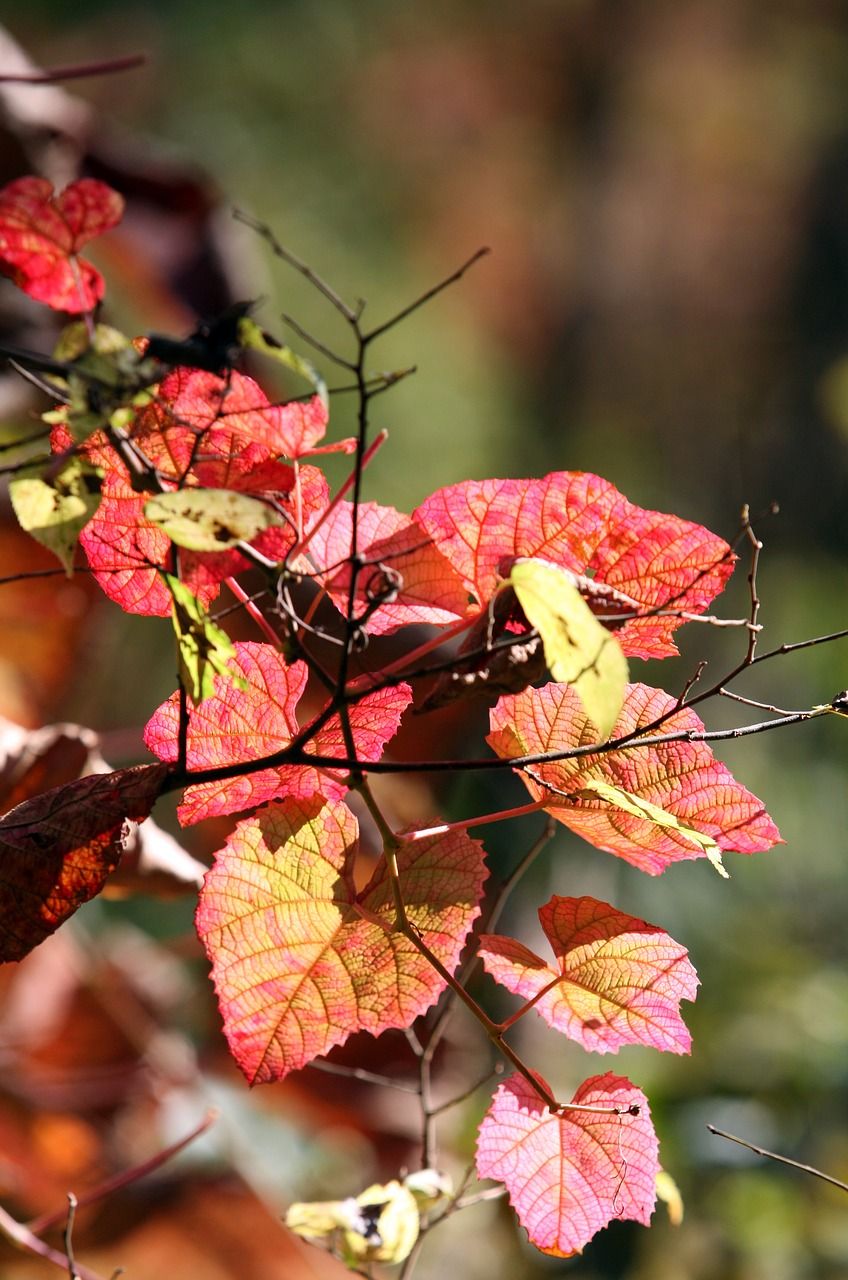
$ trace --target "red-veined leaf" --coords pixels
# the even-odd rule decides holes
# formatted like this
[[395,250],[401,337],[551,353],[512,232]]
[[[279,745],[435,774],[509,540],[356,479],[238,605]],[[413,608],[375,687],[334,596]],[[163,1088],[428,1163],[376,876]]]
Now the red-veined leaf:
[[614,1218],[632,1220],[648,1226],[655,1204],[655,1177],[658,1170],[658,1145],[645,1095],[623,1077],[608,1073],[585,1080],[571,1100],[579,1104],[622,1109],[637,1105],[640,1114],[600,1114],[568,1109],[553,1115],[526,1079],[516,1073],[499,1087],[478,1133],[476,1169],[480,1178],[492,1178],[504,1183],[515,1211],[531,1242],[543,1252],[562,1258],[581,1251],[593,1236]]
[[107,774],[97,774],[59,786],[23,802],[0,819],[0,908],[0,961],[19,960],[48,936],[82,904],[100,892],[109,873],[119,864],[129,820],[141,821],[148,815],[159,793],[166,769],[161,765],[149,765]]
[[519,942],[499,935],[481,935],[478,955],[493,978],[526,1001],[534,1000],[533,1008],[551,1027],[580,1042],[587,1051],[616,1053],[622,1045],[637,1043],[676,1053],[689,1053],[691,1038],[678,1010],[681,999],[694,1000],[699,980],[684,948],[658,927],[590,897],[571,898],[555,896],[538,911],[542,927],[556,958],[549,964]]
[[[284,749],[298,730],[295,709],[305,687],[307,672],[305,662],[287,664],[283,656],[270,645],[248,642],[235,644],[236,654],[229,664],[231,672],[246,683],[239,689],[220,676],[213,677],[216,694],[190,710],[186,760],[190,770],[244,763]],[[188,824],[209,817],[239,812],[281,796],[309,797],[320,791],[327,799],[344,795],[346,770],[320,770],[311,765],[288,764],[230,778],[188,787],[178,811],[181,823]],[[388,740],[393,736],[411,699],[411,690],[405,684],[375,692],[350,707],[350,722],[359,758],[367,762],[379,759]],[[179,709],[176,693],[156,711],[145,729],[145,743],[161,760],[176,761]],[[312,753],[344,757],[346,750],[339,716],[333,716],[316,734],[308,748]]]
[[[93,517],[81,531],[79,541],[95,578],[106,595],[126,612],[149,616],[168,616],[171,610],[171,597],[158,570],[171,564],[171,544],[166,534],[144,518],[143,509],[149,494],[136,492],[118,469],[110,469],[104,477],[100,504]],[[207,605],[214,592],[202,601]]]
[[104,295],[103,277],[89,262],[78,257],[79,252],[91,239],[115,226],[123,215],[124,201],[120,195],[102,182],[87,178],[76,181],[55,196],[50,182],[43,178],[28,176],[9,183],[0,190],[0,271],[9,276],[29,296],[57,310],[75,314],[90,311]]
[[[197,928],[211,962],[227,1038],[234,1057],[250,1083],[277,1080],[363,1029],[376,1034],[393,1027],[406,1027],[436,1001],[445,983],[412,943],[395,929],[395,907],[383,863],[362,892],[357,893],[352,879],[358,839],[357,821],[345,805],[316,796],[309,800],[290,799],[271,805],[239,823],[204,880],[197,913]],[[410,923],[449,971],[454,970],[478,910],[485,874],[481,844],[456,830],[443,836],[402,845],[397,854],[400,884]]]
[[[725,542],[697,524],[633,505],[606,480],[587,473],[557,472],[540,479],[468,481],[436,491],[413,514],[461,576],[481,607],[491,599],[506,564],[516,557],[541,558],[578,575],[589,575],[582,587],[599,616],[617,616],[663,608],[701,614],[732,573],[733,555]],[[623,623],[616,635],[627,656],[660,657],[678,652],[670,636],[682,620],[679,616],[651,616]]]
[[[454,621],[467,612],[468,593],[459,576],[416,521],[392,508],[364,502],[359,508],[357,531],[358,553],[367,563],[357,579],[357,602],[360,612],[382,598],[382,602],[367,619],[367,630],[374,635],[390,634],[401,626],[413,623],[438,625]],[[347,610],[350,569],[345,562],[351,553],[352,503],[340,503],[316,531],[309,543],[311,558],[316,565],[328,569],[323,580],[335,604],[344,614]]]
[[[669,813],[676,822],[712,838],[722,850],[752,854],[780,842],[780,834],[759,800],[734,780],[726,765],[716,760],[706,742],[678,742],[616,750],[534,765],[520,774],[533,796],[546,800],[545,809],[593,845],[621,857],[650,874],[659,874],[675,861],[706,856],[704,847],[687,838],[683,831],[638,816],[590,792],[579,794],[592,781],[612,785]],[[487,739],[499,756],[507,757],[563,750],[599,742],[598,730],[586,717],[577,694],[567,686],[552,684],[501,698],[491,713],[492,732]],[[670,716],[656,733],[703,732],[703,724],[691,708],[675,711],[676,702],[670,695],[641,684],[629,685],[623,710],[610,736],[612,740],[644,730],[661,716]]]

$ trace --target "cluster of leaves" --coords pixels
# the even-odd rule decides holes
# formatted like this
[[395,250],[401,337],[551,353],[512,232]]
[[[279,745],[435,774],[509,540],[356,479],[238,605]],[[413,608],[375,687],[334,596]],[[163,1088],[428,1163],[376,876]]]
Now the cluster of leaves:
[[[144,740],[158,762],[66,784],[21,803],[1,820],[0,960],[18,960],[100,889],[120,859],[128,821],[142,822],[164,791],[181,789],[180,822],[242,814],[201,887],[195,923],[209,958],[230,1051],[251,1084],[279,1080],[359,1032],[409,1028],[441,1000],[462,999],[515,1072],[498,1087],[478,1133],[477,1175],[502,1182],[533,1244],[556,1257],[574,1253],[615,1216],[648,1223],[655,1204],[658,1154],[646,1096],[628,1079],[609,1073],[591,1076],[563,1103],[509,1042],[507,1032],[530,1010],[591,1053],[613,1053],[632,1043],[675,1054],[690,1050],[679,1002],[694,999],[698,979],[683,947],[658,927],[590,897],[554,897],[538,911],[551,959],[494,930],[495,908],[482,920],[486,853],[467,830],[483,819],[393,831],[369,787],[368,775],[400,767],[384,755],[403,718],[460,697],[490,700],[490,754],[479,761],[416,761],[416,768],[513,768],[528,788],[530,803],[595,846],[654,876],[676,861],[759,852],[780,840],[763,806],[712,754],[689,687],[679,698],[629,679],[628,660],[672,656],[676,628],[704,614],[733,571],[732,547],[696,523],[636,506],[599,476],[559,471],[540,479],[468,481],[438,490],[409,515],[361,498],[370,401],[395,375],[366,376],[366,352],[388,325],[366,332],[360,315],[318,283],[353,328],[357,359],[338,361],[353,375],[361,408],[357,438],[326,445],[329,395],[312,367],[259,329],[244,307],[184,342],[131,340],[93,321],[104,281],[78,251],[120,218],[121,197],[98,181],[80,180],[57,197],[41,178],[24,178],[0,191],[0,268],[33,298],[78,317],[36,375],[53,398],[49,456],[31,458],[10,483],[18,521],[72,572],[83,560],[108,597],[126,612],[172,618],[180,686],[148,721]],[[352,1266],[408,1258],[418,1232],[370,1210],[412,1200],[408,1186],[366,1192],[342,1211],[298,1205],[288,1221],[302,1235],[339,1244]],[[313,383],[302,397],[276,404],[237,365],[244,350],[259,352]],[[424,626],[431,637],[376,673],[356,674],[355,657],[369,639]],[[465,988],[474,960],[522,1003],[504,1023],[494,1024]],[[212,609],[224,583],[260,627],[263,641],[233,642]],[[366,885],[355,875],[361,838],[350,793],[368,808],[382,837],[382,859]],[[330,449],[354,454],[350,481],[333,496],[315,459]],[[310,676],[326,694],[316,713],[302,711]],[[249,594],[239,579],[249,571],[262,577],[263,591]],[[319,661],[317,639],[333,642],[337,662]],[[315,623],[317,606],[330,602],[337,623]],[[756,605],[746,635],[753,660]]]

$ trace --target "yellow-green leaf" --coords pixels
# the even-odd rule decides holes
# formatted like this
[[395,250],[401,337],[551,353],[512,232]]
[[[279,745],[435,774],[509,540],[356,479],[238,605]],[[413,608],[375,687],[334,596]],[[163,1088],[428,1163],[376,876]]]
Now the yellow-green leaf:
[[282,524],[282,517],[268,504],[233,490],[217,489],[185,489],[159,495],[147,501],[144,511],[145,517],[160,528],[179,546],[198,552],[215,552],[231,547],[242,541],[250,541],[269,526]]
[[180,676],[187,694],[195,704],[211,697],[215,691],[213,677],[217,674],[224,676],[235,684],[239,683],[237,677],[233,677],[227,666],[228,661],[236,653],[232,641],[210,618],[194,595],[176,578],[168,574],[162,574],[173,599],[172,619],[178,643]]
[[722,878],[729,878],[729,874],[723,864],[720,847],[713,838],[681,822],[675,815],[645,799],[613,784],[597,779],[583,779],[579,790],[574,795],[597,796],[625,812],[637,817],[649,820],[659,826],[671,829],[700,848]]
[[13,508],[21,527],[56,556],[71,576],[75,549],[79,533],[95,513],[100,501],[100,482],[97,470],[79,458],[71,458],[58,474],[49,478],[31,471],[19,473],[11,482],[9,488]]
[[607,738],[622,708],[628,676],[627,662],[617,640],[596,618],[566,570],[539,559],[519,559],[513,565],[510,575],[511,584],[528,620],[541,636],[547,665],[555,681],[571,685],[579,696],[587,716],[597,727],[602,738]]
[[342,1201],[294,1203],[287,1212],[285,1221],[290,1230],[307,1240],[322,1241],[339,1254],[348,1265],[353,1267],[372,1260],[396,1265],[408,1257],[418,1237],[420,1225],[419,1209],[413,1192],[397,1180],[383,1185],[375,1183],[357,1197]]
[[241,347],[258,351],[310,383],[314,388],[326,408],[329,408],[329,398],[326,383],[312,364],[289,347],[278,343],[262,330],[256,322],[245,316],[240,319],[238,326],[238,337]]

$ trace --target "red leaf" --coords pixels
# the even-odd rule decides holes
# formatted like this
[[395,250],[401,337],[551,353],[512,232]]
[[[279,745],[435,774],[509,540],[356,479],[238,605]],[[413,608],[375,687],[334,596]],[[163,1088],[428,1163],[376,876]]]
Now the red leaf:
[[[436,491],[413,514],[461,576],[481,606],[488,603],[500,580],[499,566],[515,557],[539,557],[579,575],[592,575],[586,591],[596,588],[598,613],[627,611],[643,612],[662,607],[701,614],[732,573],[733,557],[728,544],[702,527],[674,516],[645,510],[629,502],[609,482],[588,473],[556,472],[541,479],[468,481]],[[670,636],[683,619],[653,616],[626,622],[617,634],[626,655],[642,657],[661,657],[678,652]],[[602,588],[614,594],[605,607]]]
[[118,865],[123,847],[127,820],[141,821],[148,815],[158,795],[166,768],[157,764],[91,776],[54,788],[18,805],[0,820],[0,922],[0,961],[19,960],[54,931],[85,902],[100,892],[109,873]]
[[539,912],[542,927],[557,959],[549,965],[517,941],[496,935],[481,935],[479,954],[489,974],[525,1001],[535,1000],[534,1009],[551,1027],[580,1042],[587,1051],[616,1053],[622,1045],[638,1043],[677,1053],[689,1053],[691,1038],[679,1014],[679,1001],[695,999],[698,979],[685,950],[658,927],[590,897],[572,898],[554,896]]
[[[161,470],[166,478],[182,483],[188,474],[205,487],[238,487],[238,481],[259,465],[275,459],[286,452],[285,407],[272,406],[257,382],[233,369],[226,378],[201,370],[178,368],[167,375],[160,384],[156,400],[139,412],[132,427],[132,439]],[[281,467],[278,475],[287,482],[273,486],[287,491],[293,484],[293,470]]]
[[522,1076],[513,1075],[498,1088],[478,1134],[477,1169],[480,1178],[492,1178],[505,1183],[511,1202],[532,1243],[543,1252],[562,1258],[581,1251],[596,1233],[616,1217],[648,1225],[655,1205],[655,1178],[658,1171],[658,1146],[645,1096],[626,1079],[609,1073],[586,1080],[575,1094],[572,1102],[605,1107],[639,1106],[639,1115],[599,1114],[566,1109],[554,1115]]
[[[240,822],[205,879],[197,912],[197,928],[209,956],[230,1049],[251,1084],[279,1079],[363,1029],[376,1034],[393,1027],[406,1027],[436,1001],[445,984],[408,938],[395,931],[395,908],[383,864],[358,895],[352,879],[359,835],[355,818],[342,803],[311,800],[285,799]],[[402,845],[398,854],[401,887],[410,922],[447,969],[453,972],[478,910],[485,875],[481,846],[462,832]]]
[[108,470],[103,480],[100,505],[92,518],[80,533],[79,541],[95,578],[105,594],[126,612],[150,616],[169,616],[172,600],[157,568],[169,566],[171,546],[168,536],[144,518],[143,508],[150,495],[135,492],[118,469]]
[[[359,508],[357,546],[367,565],[358,578],[357,601],[360,611],[386,591],[386,598],[368,619],[367,630],[374,635],[390,634],[405,624],[442,624],[452,622],[467,612],[468,593],[459,576],[416,521],[392,508],[364,502]],[[352,529],[352,503],[340,503],[311,537],[309,546],[312,559],[319,566],[327,566],[324,582],[334,603],[343,614],[347,612],[350,569],[344,562],[350,556]]]
[[45,179],[30,176],[11,182],[0,190],[0,271],[9,276],[29,296],[58,310],[76,314],[89,311],[103,298],[104,283],[100,274],[89,262],[76,256],[89,240],[113,228],[122,217],[125,202],[119,194],[103,183],[93,179],[80,179],[54,197],[52,184]]
[[[760,801],[737,782],[724,764],[715,759],[707,743],[681,741],[649,747],[616,750],[531,766],[533,776],[573,798],[551,792],[523,771],[521,777],[534,797],[549,800],[544,806],[553,816],[595,846],[619,856],[650,874],[659,874],[675,861],[702,857],[705,853],[680,833],[632,815],[599,798],[575,796],[592,778],[609,783],[658,806],[686,825],[715,839],[721,849],[751,854],[781,842],[779,833]],[[492,730],[487,740],[502,758],[562,750],[598,742],[597,730],[586,717],[578,696],[567,686],[552,684],[501,698],[491,713]],[[665,693],[641,684],[629,685],[622,712],[610,736],[614,739],[645,729],[662,715],[670,714],[657,733],[703,732],[703,724],[691,708],[674,712],[675,700]]]
[[[298,730],[295,709],[306,685],[307,669],[302,661],[287,665],[282,655],[270,645],[250,642],[236,644],[236,655],[228,664],[234,675],[247,681],[247,689],[238,689],[220,677],[215,678],[216,694],[190,710],[187,749],[187,766],[193,770],[248,762],[284,749]],[[284,795],[305,799],[319,792],[326,798],[343,796],[348,788],[343,780],[347,770],[325,770],[307,765],[282,765],[229,779],[187,787],[178,815],[185,825],[205,818],[239,812]],[[378,691],[350,707],[351,726],[359,757],[367,762],[379,759],[388,740],[393,736],[412,697],[408,685]],[[172,763],[177,758],[178,700],[176,693],[154,713],[145,730],[145,743],[159,758]],[[335,715],[317,732],[308,749],[313,753],[344,756],[346,751],[339,718]]]

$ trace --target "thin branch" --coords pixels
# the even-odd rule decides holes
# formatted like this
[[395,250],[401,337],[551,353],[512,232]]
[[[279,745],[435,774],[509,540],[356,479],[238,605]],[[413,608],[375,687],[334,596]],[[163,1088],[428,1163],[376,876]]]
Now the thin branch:
[[67,1197],[68,1203],[67,1218],[63,1237],[66,1255],[68,1260],[68,1272],[69,1280],[79,1280],[79,1273],[76,1266],[73,1249],[73,1230],[78,1199],[73,1192],[68,1192]]
[[482,258],[491,252],[490,248],[485,246],[480,248],[473,254],[457,269],[450,275],[429,289],[407,306],[383,323],[363,336],[363,343],[369,344],[400,323],[448,287],[462,278],[470,268]]
[[334,351],[321,341],[308,332],[298,321],[286,313],[281,313],[281,319],[286,324],[305,342],[335,364],[352,372],[356,373],[356,365]]
[[805,1164],[763,1148],[717,1128],[707,1123],[706,1128],[713,1134],[733,1142],[757,1154],[772,1160],[812,1175],[848,1193],[848,1184],[812,1166]]
[[359,1081],[418,1095],[419,1090],[417,1084],[397,1080],[392,1077],[373,1072],[362,1068],[349,1066],[323,1060],[312,1060],[306,1067],[330,1074],[355,1079]]
[[239,209],[233,209],[233,217],[259,234],[269,245],[273,253],[292,267],[315,287],[348,322],[354,325],[357,321],[357,312],[346,303],[330,285],[292,252],[282,246],[268,225]]
[[[69,1260],[66,1254],[54,1249],[41,1240],[27,1227],[19,1223],[0,1206],[0,1234],[5,1235],[8,1240],[22,1248],[51,1263],[67,1274],[69,1270]],[[101,1275],[81,1265],[76,1265],[77,1280],[104,1280]],[[60,1220],[66,1218],[63,1210]]]
[[118,73],[137,68],[147,63],[148,55],[139,53],[91,63],[56,67],[28,73],[0,73],[0,83],[14,83],[40,85],[50,84],[60,81],[93,77]]
[[[146,1160],[104,1181],[77,1197],[76,1204],[81,1207],[97,1202],[152,1173],[189,1145],[210,1128],[219,1115],[215,1109],[210,1109],[199,1124],[186,1136],[165,1148]],[[42,1215],[21,1227],[33,1235],[41,1235],[64,1219],[64,1211]]]

